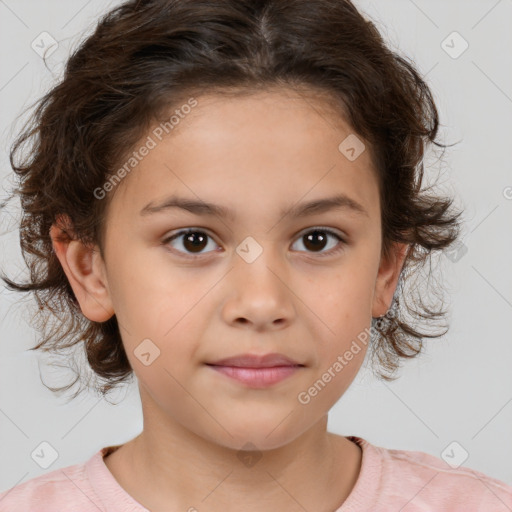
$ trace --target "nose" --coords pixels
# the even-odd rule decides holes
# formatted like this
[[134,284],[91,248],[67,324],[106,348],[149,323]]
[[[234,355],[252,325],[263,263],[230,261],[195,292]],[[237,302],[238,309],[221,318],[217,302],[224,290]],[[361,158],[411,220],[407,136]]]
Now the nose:
[[275,330],[284,328],[292,322],[295,315],[293,287],[290,282],[290,273],[286,270],[286,262],[280,262],[278,257],[272,255],[270,249],[264,249],[254,261],[245,260],[237,255],[235,260],[234,267],[228,275],[227,290],[228,295],[223,307],[223,316],[225,321],[234,326],[242,326],[260,332],[267,330]]

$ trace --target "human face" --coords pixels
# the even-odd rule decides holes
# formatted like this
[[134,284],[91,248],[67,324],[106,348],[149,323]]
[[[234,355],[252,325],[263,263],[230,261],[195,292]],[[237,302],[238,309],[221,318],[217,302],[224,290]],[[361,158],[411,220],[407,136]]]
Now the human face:
[[[239,449],[249,441],[261,449],[277,448],[297,438],[322,419],[349,386],[359,370],[366,351],[365,344],[306,405],[298,396],[309,390],[367,328],[384,300],[377,284],[385,267],[380,268],[381,228],[378,186],[368,149],[352,162],[337,147],[353,130],[342,118],[328,113],[325,103],[284,90],[228,99],[220,96],[197,97],[198,105],[142,159],[135,169],[119,185],[109,207],[104,255],[109,294],[119,324],[126,353],[138,379],[143,401],[158,419],[230,448]],[[303,365],[285,379],[265,387],[253,387],[223,374],[207,364],[235,355],[280,353]],[[147,205],[158,205],[171,196],[223,206],[232,211],[232,216],[202,215],[174,207],[150,214],[140,214]],[[360,210],[345,206],[302,216],[282,213],[290,207],[343,194],[360,206]],[[182,235],[169,242],[170,237],[191,228],[199,232],[189,241]],[[312,227],[321,230],[315,238]],[[151,354],[139,359],[141,351]]]

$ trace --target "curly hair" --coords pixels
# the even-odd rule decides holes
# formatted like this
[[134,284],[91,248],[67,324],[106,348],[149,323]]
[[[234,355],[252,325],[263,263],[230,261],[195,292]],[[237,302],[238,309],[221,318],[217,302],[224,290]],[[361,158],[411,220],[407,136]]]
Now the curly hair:
[[[10,290],[33,293],[39,307],[33,320],[43,339],[32,349],[60,353],[83,342],[85,356],[97,382],[95,390],[105,394],[134,375],[123,347],[116,316],[100,323],[85,318],[53,248],[49,230],[61,215],[71,220],[72,231],[62,233],[63,240],[72,238],[97,246],[103,255],[105,221],[110,194],[102,201],[95,194],[153,123],[190,96],[215,93],[228,95],[245,94],[274,87],[288,87],[331,98],[332,105],[370,149],[379,187],[382,227],[382,256],[389,255],[394,242],[410,244],[390,309],[394,314],[372,319],[371,357],[377,359],[377,377],[392,381],[402,358],[413,358],[421,352],[423,339],[441,337],[446,331],[427,331],[447,315],[439,305],[440,285],[433,288],[436,299],[432,304],[425,303],[426,294],[409,281],[431,262],[432,255],[449,247],[459,237],[461,212],[453,211],[453,200],[422,187],[426,146],[448,147],[436,140],[439,126],[438,114],[431,90],[415,68],[413,62],[388,48],[374,23],[364,17],[349,0],[132,0],[119,5],[100,19],[93,33],[78,46],[66,63],[62,79],[36,103],[34,114],[10,147],[10,163],[18,178],[15,192],[21,200],[20,246],[31,276],[28,282],[16,283],[3,274],[2,278]],[[68,389],[81,379],[79,369],[73,382],[52,391]],[[28,146],[24,159],[19,155]]]

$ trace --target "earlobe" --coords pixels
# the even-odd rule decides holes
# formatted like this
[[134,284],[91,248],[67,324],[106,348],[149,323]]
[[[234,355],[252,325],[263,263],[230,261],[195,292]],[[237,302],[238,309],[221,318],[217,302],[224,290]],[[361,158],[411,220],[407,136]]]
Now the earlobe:
[[376,318],[385,315],[389,309],[393,298],[401,271],[410,246],[409,244],[397,243],[394,245],[389,258],[385,259],[381,259],[375,286],[372,310],[372,317]]
[[83,314],[90,320],[97,322],[104,322],[113,316],[114,312],[111,301],[107,283],[104,262],[96,247],[84,245],[81,241],[72,239],[62,240],[62,234],[63,230],[54,224],[50,230],[54,251],[60,262],[78,301]]

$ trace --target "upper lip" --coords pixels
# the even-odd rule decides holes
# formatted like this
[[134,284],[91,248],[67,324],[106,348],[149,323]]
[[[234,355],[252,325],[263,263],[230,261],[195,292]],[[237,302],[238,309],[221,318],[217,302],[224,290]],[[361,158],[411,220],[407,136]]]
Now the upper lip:
[[210,365],[221,366],[243,367],[250,368],[264,368],[282,366],[303,366],[303,365],[292,359],[285,356],[285,355],[277,353],[270,353],[265,355],[247,354],[243,354],[219,360],[212,363],[206,363]]

